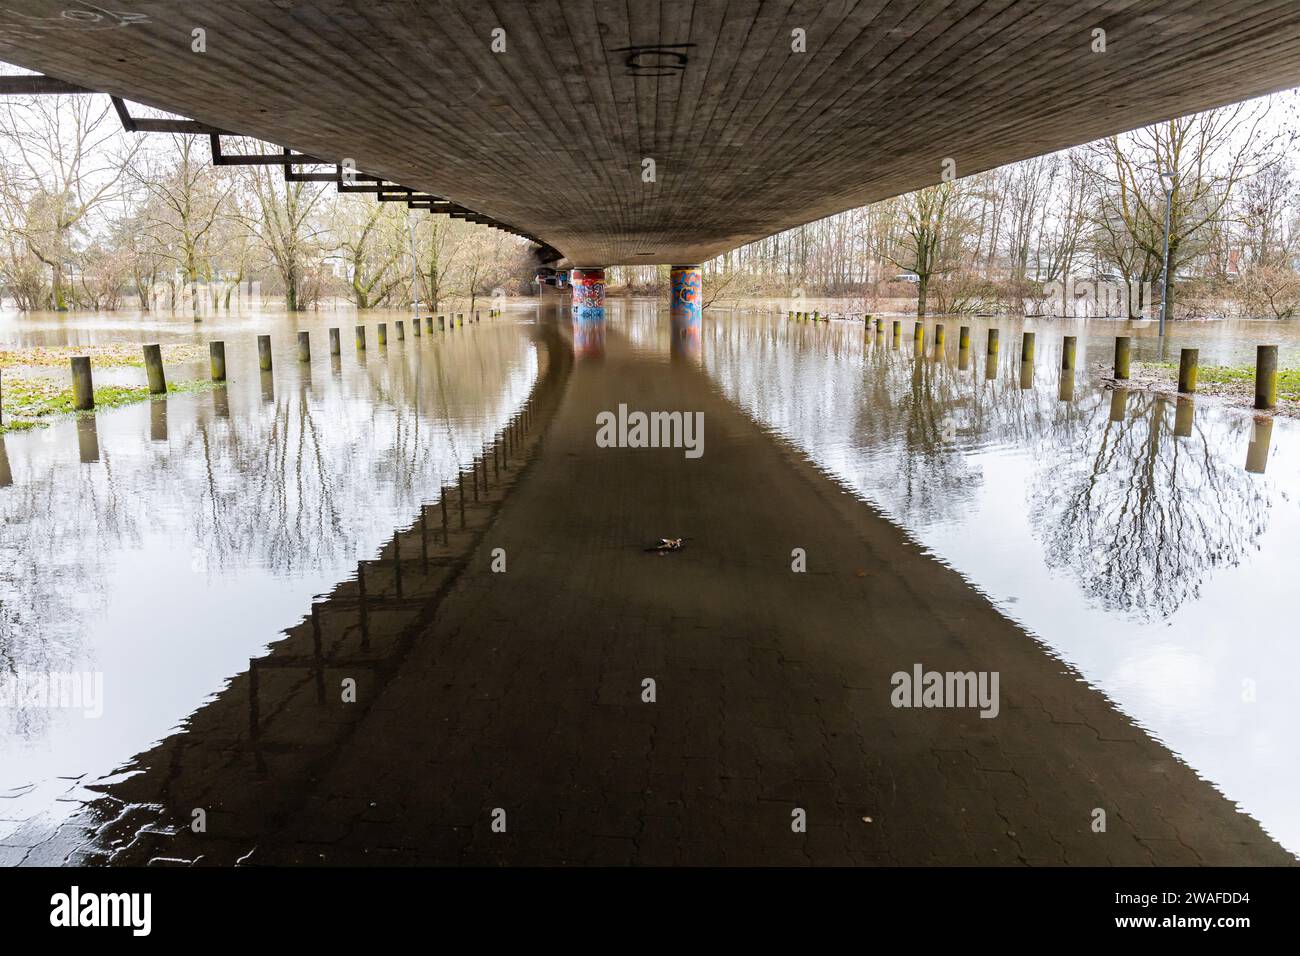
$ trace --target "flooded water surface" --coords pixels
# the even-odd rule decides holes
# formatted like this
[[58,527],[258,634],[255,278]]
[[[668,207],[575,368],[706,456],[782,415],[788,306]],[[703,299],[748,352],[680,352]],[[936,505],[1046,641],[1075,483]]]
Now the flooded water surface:
[[[661,301],[609,298],[609,330],[658,360],[699,362],[714,388],[965,577],[1001,611],[1293,851],[1300,854],[1299,699],[1291,686],[1300,655],[1288,621],[1300,546],[1300,426],[1208,398],[1182,399],[1104,382],[1116,334],[1133,335],[1135,361],[1175,358],[1183,346],[1200,347],[1202,364],[1249,364],[1257,344],[1281,343],[1283,366],[1300,360],[1298,326],[1263,323],[1179,323],[1162,347],[1149,324],[952,317],[929,318],[920,349],[913,343],[913,318],[886,316],[880,336],[855,322],[790,323],[784,302],[705,312],[702,334],[680,338]],[[0,510],[0,666],[7,675],[88,675],[79,707],[40,707],[35,695],[0,709],[0,840],[34,821],[54,827],[89,795],[85,790],[173,732],[341,581],[449,484],[520,405],[541,374],[532,303],[499,319],[416,339],[401,314],[367,313],[368,348],[356,349],[353,314],[298,318],[257,315],[215,322],[49,317],[0,319],[0,338],[9,346],[226,340],[229,384],[4,436]],[[259,372],[255,335],[271,333],[276,367]],[[167,369],[173,380],[206,378],[206,360]],[[1061,372],[1064,335],[1078,336],[1077,368]],[[578,357],[599,355],[603,340],[574,335]],[[311,362],[296,359],[298,329],[311,332]],[[341,356],[329,355],[327,328],[342,327]],[[144,382],[142,368],[113,372],[126,385]],[[1021,335],[1036,332],[1034,360],[1024,361]],[[933,349],[935,324],[945,325],[945,347]],[[388,347],[377,345],[377,323],[388,325]],[[969,326],[970,350],[959,349],[960,327]],[[991,329],[1000,333],[996,355],[986,349]]]
[[[883,335],[865,334],[861,323],[792,324],[777,311],[707,315],[703,359],[721,391],[950,565],[1157,739],[1256,818],[1293,853],[1300,852],[1300,747],[1295,738],[1300,712],[1292,681],[1300,666],[1290,598],[1300,558],[1300,428],[1293,419],[1260,417],[1213,399],[1178,399],[1146,391],[1107,388],[1100,380],[1117,334],[1134,335],[1134,359],[1158,360],[1162,350],[1151,325],[1093,320],[1086,322],[939,317],[927,320],[920,356],[912,342],[914,318],[904,317],[902,341],[895,348],[888,316]],[[1281,343],[1284,367],[1300,360],[1300,338],[1295,324],[1222,322],[1175,325],[1162,351],[1176,362],[1180,347],[1200,347],[1202,364],[1250,363],[1257,344]],[[1064,335],[1078,336],[1077,372],[1061,374]],[[1027,372],[1020,355],[1023,330],[1035,331],[1037,355]],[[946,348],[936,362],[932,340],[936,323],[945,325]],[[1000,330],[999,354],[987,359],[988,329]],[[970,327],[970,354],[957,348],[962,325]]]
[[[408,314],[258,315],[212,321],[6,316],[0,323],[0,339],[8,348],[131,341],[190,342],[226,341],[227,385],[148,401],[1,437],[7,480],[0,489],[0,671],[9,681],[0,715],[0,840],[24,825],[52,826],[81,803],[85,784],[102,778],[172,731],[307,611],[314,598],[348,576],[464,467],[521,403],[538,375],[538,356],[530,334],[531,312],[518,312],[438,335],[413,336]],[[96,371],[96,383],[143,384],[144,369]],[[166,369],[172,381],[207,379],[207,359]],[[271,333],[274,368],[259,371],[256,336]],[[42,675],[59,675],[62,706],[52,707]],[[297,331],[310,331],[311,361],[299,362]],[[328,328],[341,327],[341,355],[329,354]],[[361,321],[369,328],[366,351],[356,349],[354,328]],[[379,322],[387,324],[387,348],[376,342]],[[404,320],[405,339],[397,340],[396,321]]]

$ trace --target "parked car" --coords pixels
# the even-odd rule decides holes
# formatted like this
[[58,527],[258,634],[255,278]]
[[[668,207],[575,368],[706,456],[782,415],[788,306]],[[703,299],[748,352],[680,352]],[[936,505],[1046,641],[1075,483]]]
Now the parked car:
[[905,272],[899,274],[894,277],[894,281],[908,282],[916,284],[919,283],[919,277],[917,274],[909,272]]

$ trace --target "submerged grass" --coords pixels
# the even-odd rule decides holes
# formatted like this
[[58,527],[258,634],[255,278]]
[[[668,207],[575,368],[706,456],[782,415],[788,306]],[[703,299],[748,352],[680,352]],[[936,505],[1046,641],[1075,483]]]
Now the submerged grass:
[[[1200,366],[1198,370],[1198,388],[1209,386],[1207,390],[1214,394],[1229,395],[1253,395],[1256,369],[1252,366]],[[1300,368],[1278,369],[1278,398],[1282,401],[1300,402]],[[1178,370],[1178,363],[1135,363],[1137,367],[1157,378],[1163,378],[1166,374],[1176,381]]]
[[[93,414],[93,412],[78,413],[74,411],[72,389],[46,379],[11,379],[7,377],[0,381],[0,407],[3,411],[3,423],[0,427],[0,434],[25,431],[51,424],[60,418],[72,414]],[[120,386],[110,385],[94,388],[95,411],[114,408],[154,398],[146,386]],[[206,380],[193,380],[168,384],[168,392],[179,394],[206,390],[216,384]]]

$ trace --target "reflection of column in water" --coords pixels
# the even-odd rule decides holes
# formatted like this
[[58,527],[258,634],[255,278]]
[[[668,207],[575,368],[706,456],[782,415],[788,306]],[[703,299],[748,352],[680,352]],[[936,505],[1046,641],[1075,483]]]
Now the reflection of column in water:
[[1117,388],[1112,391],[1109,419],[1112,422],[1122,422],[1126,414],[1128,397],[1129,394],[1128,389],[1121,388]]
[[274,401],[274,387],[273,372],[269,371],[264,371],[260,373],[261,377],[261,390],[263,401],[268,403]]
[[331,355],[331,371],[335,377],[341,377],[341,357],[336,353]]
[[229,419],[229,400],[227,388],[223,385],[218,387],[213,390],[213,400],[214,412],[218,418]]
[[77,419],[76,427],[80,460],[84,463],[97,462],[99,458],[99,449],[97,435],[96,417],[92,415],[81,415]]
[[968,342],[966,345],[959,348],[959,357],[958,368],[962,371],[967,371],[970,367],[970,363],[971,351]]
[[167,401],[157,399],[149,402],[150,408],[150,435],[152,441],[166,442],[168,438],[167,413]]
[[0,487],[9,487],[12,483],[12,475],[5,445],[4,436],[0,433]]
[[1248,473],[1261,474],[1265,473],[1270,446],[1273,427],[1273,419],[1268,417],[1261,417],[1254,420],[1251,440],[1248,447],[1245,469]]
[[985,373],[986,380],[992,381],[997,378],[998,370],[998,356],[995,351],[986,356]]
[[1179,397],[1176,404],[1174,433],[1176,437],[1191,437],[1194,417],[1194,400],[1186,397]]

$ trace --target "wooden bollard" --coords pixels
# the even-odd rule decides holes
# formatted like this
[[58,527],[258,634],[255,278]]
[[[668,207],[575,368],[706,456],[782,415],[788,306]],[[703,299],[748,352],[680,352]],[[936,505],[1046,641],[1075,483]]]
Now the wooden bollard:
[[1199,348],[1185,348],[1181,349],[1178,380],[1178,392],[1186,394],[1190,394],[1196,391],[1198,374]]
[[412,320],[413,332],[416,337],[420,337],[422,333],[422,330],[420,318],[417,316]]
[[1117,336],[1115,342],[1114,375],[1115,380],[1127,380],[1130,376],[1131,342],[1131,336]]
[[1077,336],[1065,336],[1063,340],[1062,357],[1061,369],[1067,371],[1072,371],[1076,368]]
[[892,323],[892,343],[894,347],[898,347],[901,343],[901,322],[895,319]]
[[[433,330],[433,315],[431,314],[425,317],[426,327],[426,331],[432,334]],[[439,317],[440,323],[440,329],[441,327],[441,317]]]
[[405,337],[405,328],[403,320],[396,320],[395,327],[398,341],[404,341]]
[[259,366],[262,371],[270,371],[272,367],[271,340],[269,335],[259,335],[257,339],[259,359]]
[[474,311],[474,322],[477,323],[480,321],[480,316],[478,311]]
[[334,327],[329,329],[329,350],[331,355],[341,355],[341,343],[340,328]]
[[211,381],[222,382],[226,381],[226,367],[224,341],[214,341],[209,344]]
[[1264,410],[1275,408],[1277,397],[1277,377],[1278,345],[1263,345],[1257,347],[1254,408]]
[[72,380],[73,404],[74,410],[83,411],[93,409],[95,404],[91,367],[89,357],[84,356],[70,358]]
[[457,325],[462,328],[464,324],[464,313],[457,313]]
[[160,345],[156,344],[143,345],[143,353],[149,389],[150,393],[155,395],[167,393],[167,388],[164,369],[161,354]]
[[999,353],[1000,345],[1000,330],[996,328],[989,328],[987,335],[987,354],[991,356],[995,356]]
[[936,324],[934,332],[934,347],[936,355],[941,355],[943,351],[945,340],[945,328],[943,324]]
[[356,347],[358,351],[364,351],[366,348],[366,330],[364,325],[357,325],[355,328],[355,333]]
[[446,329],[445,316],[439,314],[438,319],[438,330],[443,331]]
[[380,347],[387,347],[387,328],[386,323],[378,323],[377,330],[377,340]]
[[309,363],[311,359],[310,338],[310,333],[304,330],[298,332],[298,357],[300,362]]
[[961,326],[959,329],[959,350],[965,351],[970,349],[970,326]]
[[914,324],[914,342],[917,347],[921,346],[923,342],[923,323],[919,321]]

